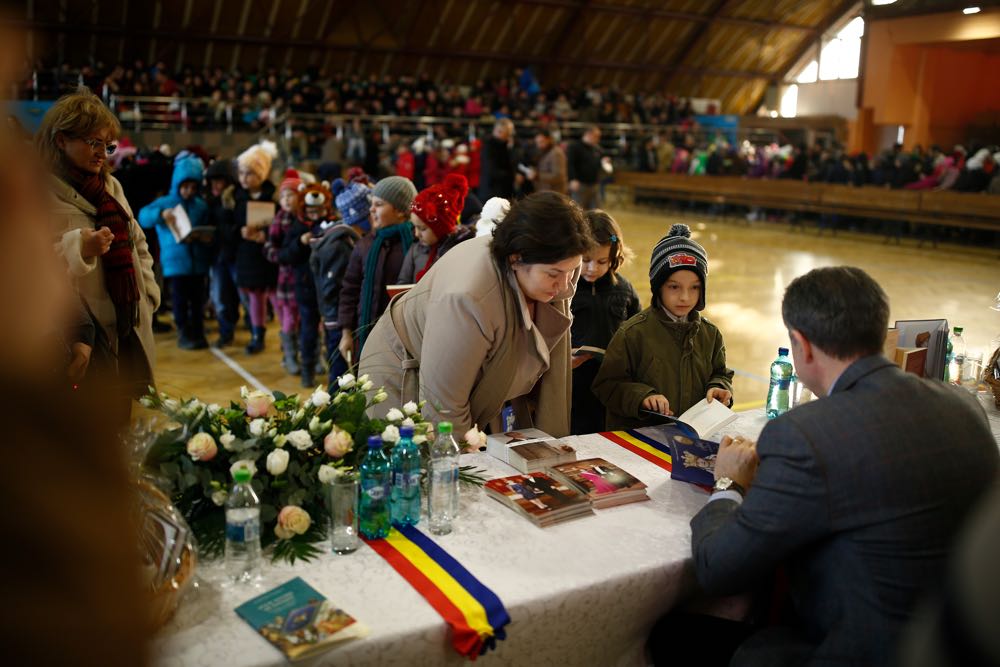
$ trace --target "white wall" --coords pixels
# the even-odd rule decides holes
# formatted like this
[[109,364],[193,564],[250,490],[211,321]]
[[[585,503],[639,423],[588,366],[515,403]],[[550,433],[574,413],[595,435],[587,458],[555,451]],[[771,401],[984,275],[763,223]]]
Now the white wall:
[[815,83],[803,84],[798,84],[798,91],[797,116],[830,115],[837,115],[849,120],[856,119],[857,110],[855,106],[858,80],[854,79],[841,80],[819,81]]

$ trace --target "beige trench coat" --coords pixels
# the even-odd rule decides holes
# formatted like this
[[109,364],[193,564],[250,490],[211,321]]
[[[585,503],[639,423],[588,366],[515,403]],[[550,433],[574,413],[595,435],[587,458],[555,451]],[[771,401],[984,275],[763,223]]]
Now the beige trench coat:
[[[58,251],[63,258],[77,290],[105,331],[115,352],[119,350],[114,306],[106,290],[104,274],[98,258],[84,259],[81,255],[81,229],[94,229],[96,209],[68,183],[54,176],[50,185],[53,197],[50,212]],[[145,235],[133,215],[120,184],[115,177],[108,175],[107,189],[130,216],[130,232],[133,242],[133,259],[140,296],[139,306],[140,320],[134,330],[148,366],[148,379],[142,380],[147,369],[129,369],[133,374],[129,380],[152,384],[155,370],[155,347],[152,329],[152,317],[160,301],[160,292],[153,273],[153,259],[149,251]]]
[[[459,437],[475,423],[482,428],[496,420],[514,384],[522,354],[535,355],[543,368],[529,402],[525,397],[514,402],[519,428],[531,424],[556,437],[568,435],[571,392],[570,341],[570,305],[579,271],[572,276],[571,287],[549,303],[537,303],[534,320],[526,323],[523,300],[510,277],[497,270],[489,253],[491,237],[481,237],[462,243],[441,258],[413,289],[394,298],[368,338],[360,360],[359,373],[368,375],[376,387],[384,386],[389,399],[376,407],[376,415],[418,397],[427,401],[422,414],[432,422],[451,421]],[[537,344],[526,348],[513,343],[533,327],[546,335],[530,336]]]

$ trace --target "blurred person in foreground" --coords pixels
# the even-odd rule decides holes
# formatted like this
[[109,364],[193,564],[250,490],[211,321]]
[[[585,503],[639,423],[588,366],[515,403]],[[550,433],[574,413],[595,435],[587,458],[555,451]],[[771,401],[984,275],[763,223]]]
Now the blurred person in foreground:
[[996,477],[1000,455],[983,408],[971,394],[956,387],[904,372],[882,355],[890,307],[882,288],[862,269],[843,266],[816,269],[791,281],[784,294],[782,312],[798,377],[818,397],[767,423],[757,441],[724,437],[715,463],[715,488],[708,502],[691,521],[694,568],[700,586],[711,595],[748,592],[780,569],[787,578],[787,606],[777,624],[764,627],[676,613],[661,619],[650,638],[655,664],[671,663],[670,635],[701,645],[696,636],[710,643],[713,657],[700,664],[761,665],[822,664],[891,665],[901,632],[925,590],[941,580],[959,527]]
[[129,419],[132,400],[144,394],[153,381],[155,350],[151,320],[160,300],[145,235],[133,215],[119,182],[109,173],[108,158],[116,150],[121,128],[117,119],[99,98],[84,88],[60,98],[45,114],[35,140],[42,163],[50,172],[48,216],[58,244],[58,248],[81,299],[109,342],[111,353],[105,368],[87,369],[82,388],[100,375],[108,391],[104,403],[111,419],[123,427]]
[[[65,268],[51,247],[54,239],[46,234],[47,204],[42,190],[43,172],[24,143],[0,128],[0,195],[5,203],[0,215],[0,333],[0,396],[4,417],[4,479],[0,487],[0,530],[5,544],[0,554],[0,577],[5,582],[4,603],[0,608],[0,640],[6,665],[143,665],[147,663],[148,615],[139,584],[136,536],[129,514],[126,468],[106,410],[70,387],[61,331],[71,326],[75,300]],[[20,35],[4,27],[0,16],[0,91],[11,78],[10,62],[19,62]]]

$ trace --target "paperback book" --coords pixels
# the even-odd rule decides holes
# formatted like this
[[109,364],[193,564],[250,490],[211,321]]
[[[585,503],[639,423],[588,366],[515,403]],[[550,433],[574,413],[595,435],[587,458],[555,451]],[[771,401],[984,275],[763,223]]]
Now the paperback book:
[[261,635],[279,649],[291,662],[306,658],[331,648],[335,644],[346,640],[365,636],[368,630],[349,614],[338,608],[300,578],[297,577],[237,607],[235,611]]
[[538,429],[523,429],[487,436],[487,453],[524,473],[544,470],[559,464],[576,460],[576,452],[571,446],[558,440]]
[[589,497],[572,485],[543,472],[534,472],[528,474],[511,476],[490,480],[485,485],[486,493],[542,528],[553,524],[587,515],[593,515]]
[[578,488],[589,497],[594,508],[599,509],[623,504],[648,500],[647,485],[619,467],[601,458],[586,459],[558,465],[550,469],[554,477],[562,478]]
[[714,486],[714,466],[720,443],[701,438],[691,426],[677,419],[667,417],[669,421],[660,425],[641,428],[637,431],[647,437],[669,447],[671,459],[671,478],[708,488]]
[[188,214],[181,203],[171,209],[172,217],[165,222],[167,226],[174,238],[176,242],[181,243],[191,238],[192,240],[197,239],[210,240],[214,237],[216,229],[213,225],[193,226]]

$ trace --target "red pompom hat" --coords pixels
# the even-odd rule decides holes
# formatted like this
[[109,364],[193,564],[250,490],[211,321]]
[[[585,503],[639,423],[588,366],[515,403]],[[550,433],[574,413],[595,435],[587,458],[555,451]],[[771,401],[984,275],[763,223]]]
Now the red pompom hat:
[[411,208],[411,212],[417,215],[435,234],[440,240],[454,232],[458,224],[468,190],[468,183],[466,178],[459,174],[448,174],[443,182],[431,186],[418,193],[414,199]]

